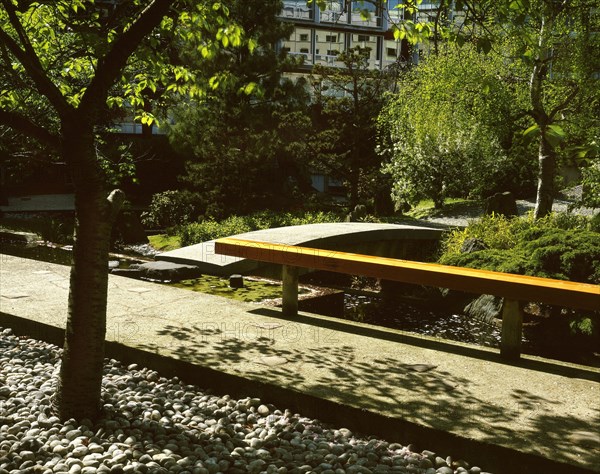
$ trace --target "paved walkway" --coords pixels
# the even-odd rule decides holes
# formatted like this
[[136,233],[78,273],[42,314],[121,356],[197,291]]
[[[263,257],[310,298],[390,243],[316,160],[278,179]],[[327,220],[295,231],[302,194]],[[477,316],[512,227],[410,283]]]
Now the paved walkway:
[[[600,471],[600,370],[526,356],[517,366],[500,362],[497,351],[304,313],[294,320],[282,318],[281,311],[141,281],[110,275],[108,313],[108,355],[161,368],[202,386],[255,394],[282,406],[303,409],[305,414],[397,440],[469,460],[493,472],[534,473]],[[0,326],[10,326],[39,338],[56,339],[65,325],[69,268],[0,254]]]

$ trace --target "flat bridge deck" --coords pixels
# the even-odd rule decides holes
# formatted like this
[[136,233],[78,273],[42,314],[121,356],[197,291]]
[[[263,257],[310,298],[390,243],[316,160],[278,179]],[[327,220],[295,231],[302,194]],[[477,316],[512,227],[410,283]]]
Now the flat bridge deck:
[[[513,364],[503,363],[495,350],[303,313],[294,319],[284,318],[278,310],[117,276],[109,276],[107,356],[142,364],[197,384],[231,394],[250,394],[287,408],[369,434],[375,434],[464,459],[494,473],[541,472],[548,473],[600,472],[600,370],[528,356]],[[0,255],[0,325],[59,344],[66,319],[69,267]]]

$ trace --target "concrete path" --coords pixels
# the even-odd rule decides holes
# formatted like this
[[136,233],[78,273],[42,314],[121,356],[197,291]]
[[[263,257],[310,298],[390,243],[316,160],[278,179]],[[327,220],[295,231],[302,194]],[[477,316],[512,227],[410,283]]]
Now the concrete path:
[[46,194],[44,195],[33,195],[13,197],[8,197],[8,204],[0,207],[0,211],[7,212],[23,212],[58,211],[74,211],[75,207],[73,194]]
[[[600,370],[527,356],[515,366],[500,362],[498,351],[303,313],[293,320],[283,318],[279,310],[110,275],[108,308],[107,355],[127,362],[134,361],[197,384],[233,394],[246,393],[346,427],[434,450],[440,454],[463,458],[495,473],[551,473],[600,472]],[[60,342],[65,324],[69,267],[0,255],[0,325],[53,342]]]
[[[296,245],[335,250],[357,251],[366,248],[375,249],[379,244],[392,243],[409,240],[439,240],[443,231],[438,228],[433,227],[413,225],[362,223],[351,222],[349,223],[326,223],[284,227],[260,230],[231,236],[236,238],[291,245]],[[200,267],[202,273],[227,276],[236,273],[245,274],[253,271],[266,264],[244,259],[216,254],[214,240],[209,241],[185,247],[157,255],[155,259],[179,264],[194,265]]]

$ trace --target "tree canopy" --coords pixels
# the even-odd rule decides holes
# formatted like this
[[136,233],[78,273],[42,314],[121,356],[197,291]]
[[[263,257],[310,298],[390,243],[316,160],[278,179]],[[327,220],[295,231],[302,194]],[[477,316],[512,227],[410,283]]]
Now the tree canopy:
[[297,145],[303,138],[303,127],[288,118],[294,113],[296,118],[306,107],[309,99],[304,80],[296,81],[283,77],[282,72],[293,60],[275,47],[277,42],[289,36],[292,26],[277,19],[281,6],[280,2],[244,1],[230,2],[230,13],[254,41],[255,49],[251,56],[244,47],[230,49],[212,57],[205,57],[192,50],[186,53],[190,59],[190,68],[197,74],[215,78],[220,87],[207,91],[206,95],[182,100],[168,111],[175,122],[168,127],[168,135],[173,146],[187,156],[186,172],[181,178],[182,185],[195,195],[196,214],[217,218],[233,214],[247,213],[261,207],[283,207],[290,204],[292,187],[303,178],[301,169],[304,155]]
[[[538,184],[535,214],[538,218],[550,213],[556,192],[555,183],[558,165],[564,157],[568,145],[587,147],[594,138],[580,131],[586,128],[594,130],[593,134],[597,136],[599,116],[583,104],[597,94],[593,92],[598,89],[598,72],[600,68],[600,45],[598,35],[600,19],[596,2],[592,0],[521,0],[517,1],[461,0],[456,2],[456,8],[464,13],[460,18],[461,28],[454,31],[453,35],[459,43],[473,42],[486,53],[494,49],[512,61],[518,62],[528,69],[529,102],[526,112],[531,120],[524,134],[538,140]],[[574,125],[584,117],[587,126]],[[498,46],[510,44],[510,48],[503,51]]]
[[450,43],[441,48],[439,55],[432,54],[400,79],[398,89],[386,106],[379,120],[380,151],[386,159],[385,171],[394,179],[394,197],[397,207],[416,204],[420,199],[431,198],[437,207],[442,207],[445,197],[484,197],[514,183],[521,186],[527,177],[518,178],[516,162],[520,161],[515,152],[522,153],[523,148],[515,136],[523,125],[522,106],[526,100],[526,89],[519,81],[520,70],[513,65],[506,66],[499,55],[478,53],[474,47],[458,48]]

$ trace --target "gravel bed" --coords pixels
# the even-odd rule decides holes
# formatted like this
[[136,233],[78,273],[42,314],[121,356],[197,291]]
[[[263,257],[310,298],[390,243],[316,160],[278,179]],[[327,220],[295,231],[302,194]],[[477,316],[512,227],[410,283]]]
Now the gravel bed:
[[[422,220],[435,224],[451,227],[466,227],[470,220],[477,219],[483,215],[483,204],[474,204],[472,205],[464,206],[457,210],[446,210],[442,216],[430,217]],[[535,210],[535,199],[527,200],[516,200],[519,215],[523,216],[528,212]],[[563,199],[555,199],[553,203],[553,212],[568,212],[571,201]],[[599,211],[596,209],[582,207],[570,210],[575,214],[592,216]]]
[[61,422],[50,413],[50,397],[54,391],[60,351],[56,346],[12,334],[12,329],[0,329],[0,474],[50,473],[199,473],[361,473],[380,472],[442,474],[483,472],[477,467],[471,467],[464,461],[439,456],[430,451],[413,452],[413,447],[355,435],[346,428],[336,428],[263,402],[256,398],[234,399],[227,395],[217,396],[174,378],[164,379],[157,372],[133,365],[125,366],[114,360],[106,360],[102,394],[104,418],[95,423],[89,420]]

